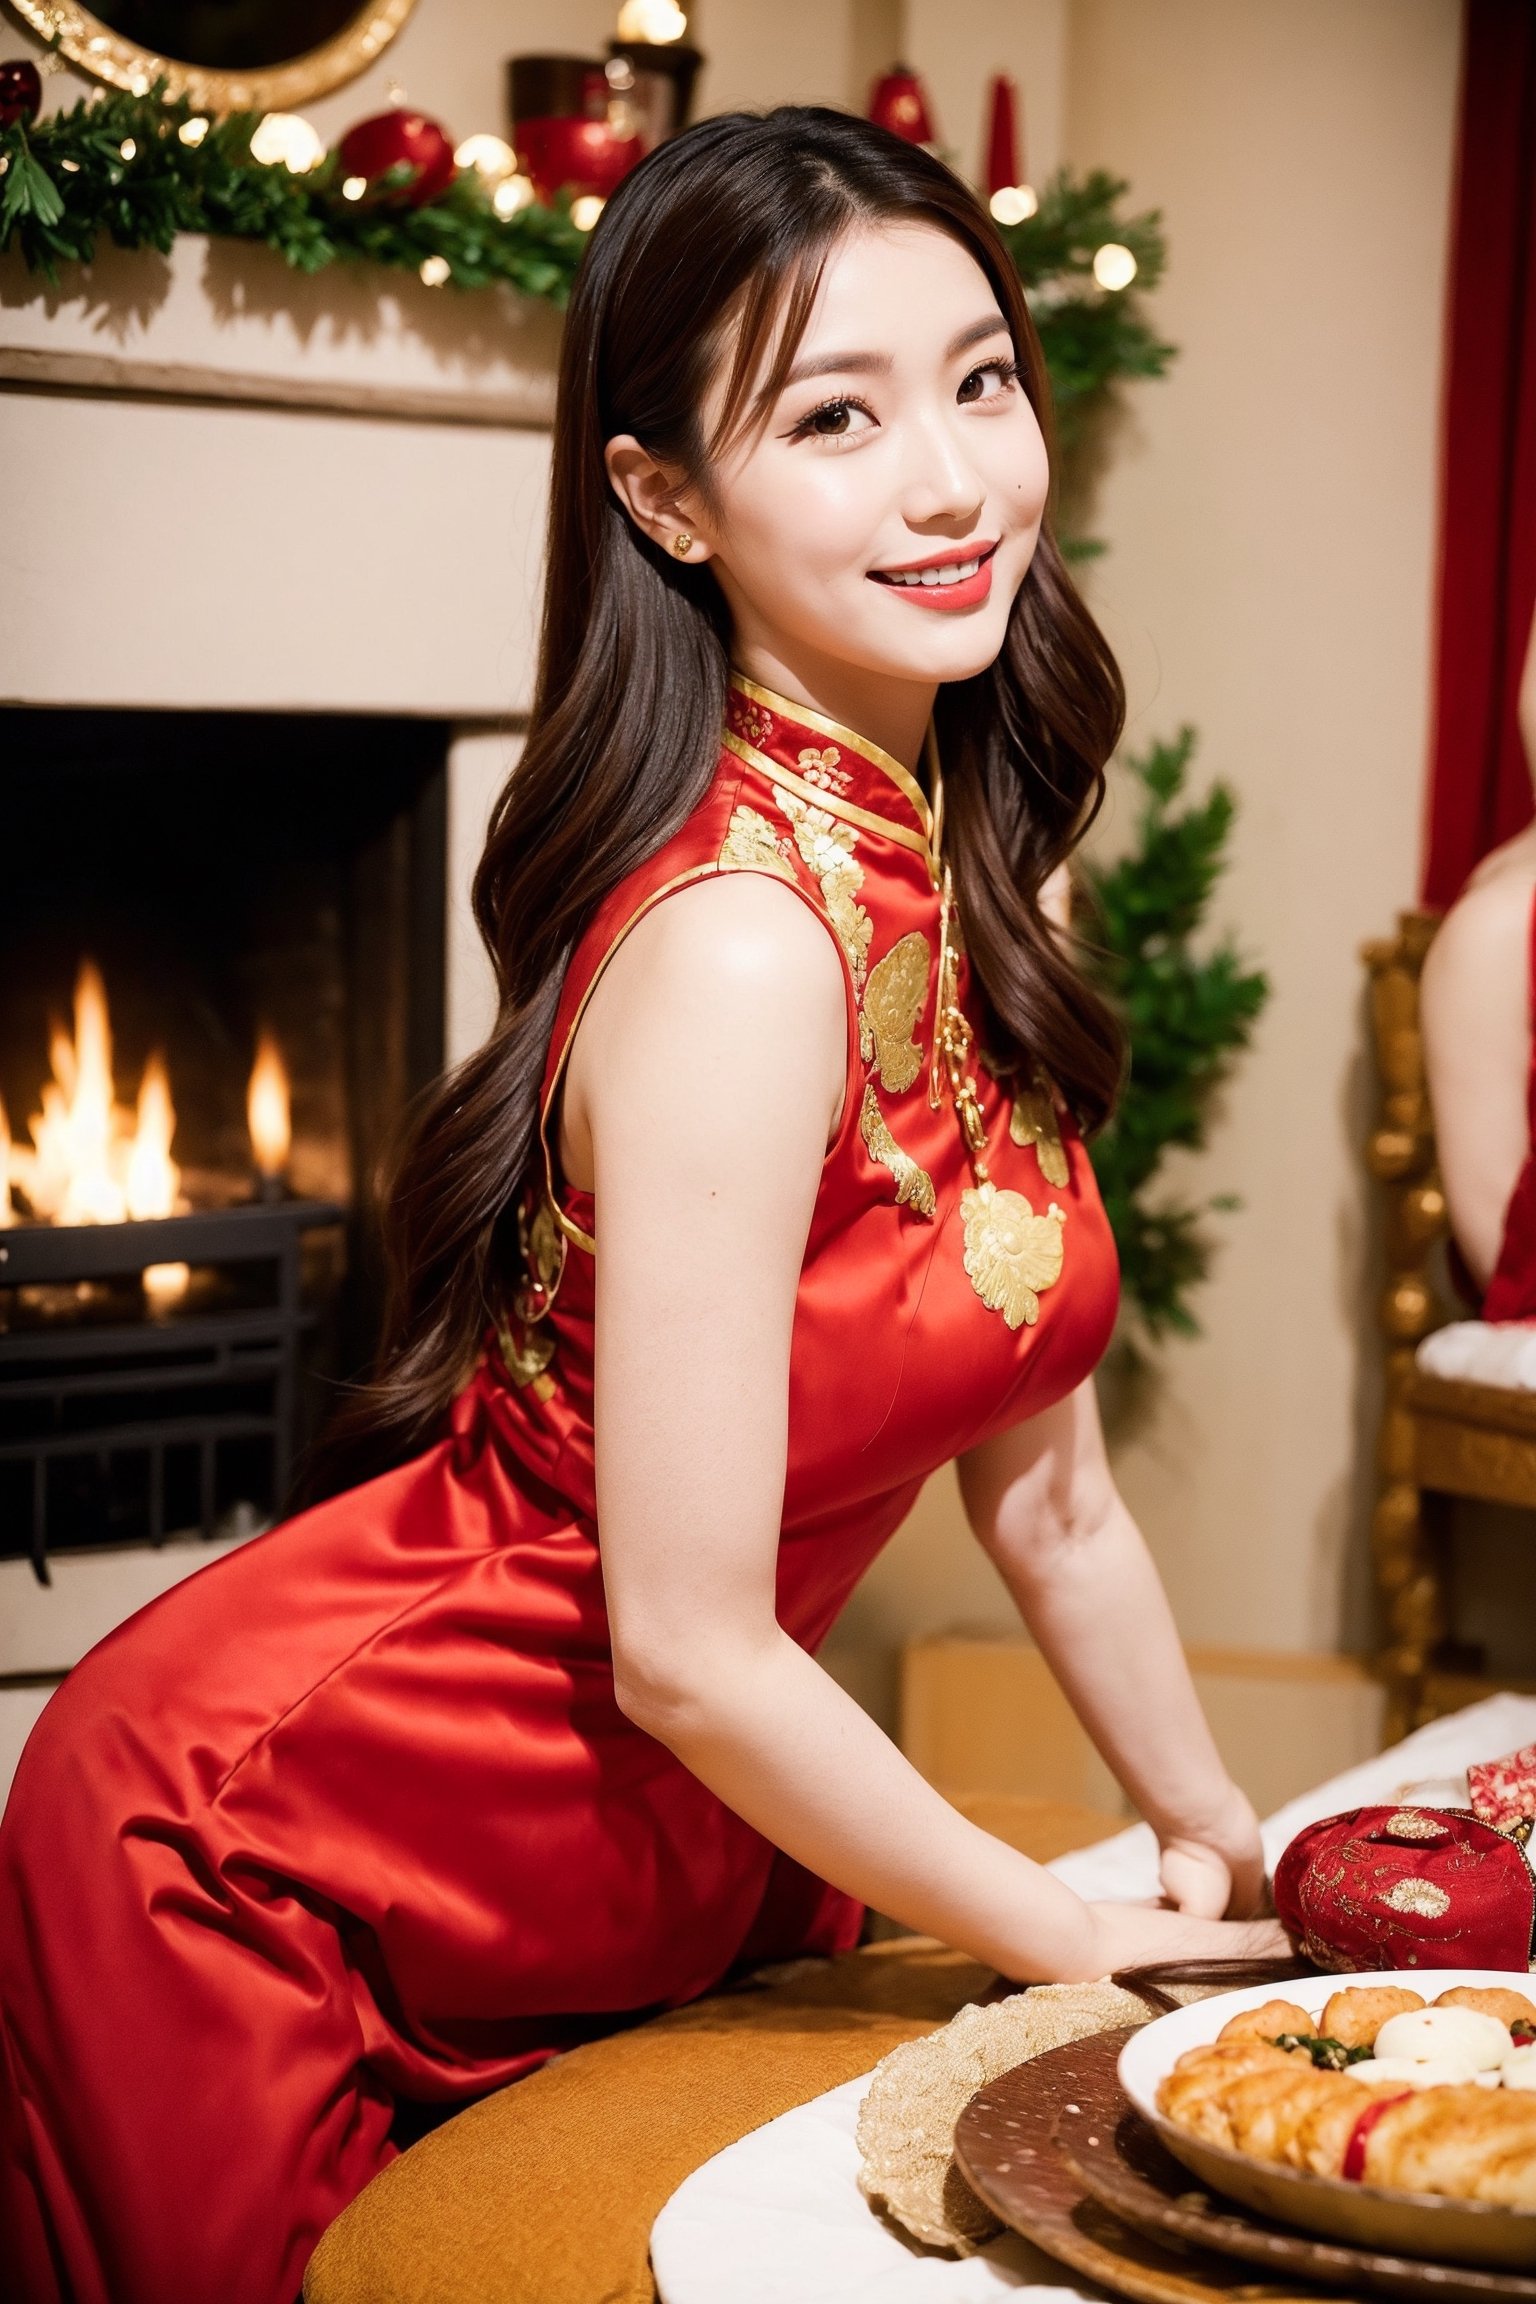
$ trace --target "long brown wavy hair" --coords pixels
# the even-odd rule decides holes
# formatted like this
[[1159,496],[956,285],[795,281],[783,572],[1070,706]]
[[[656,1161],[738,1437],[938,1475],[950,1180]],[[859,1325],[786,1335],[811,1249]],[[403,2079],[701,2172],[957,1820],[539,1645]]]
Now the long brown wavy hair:
[[[711,464],[725,443],[769,415],[806,327],[827,253],[851,227],[922,223],[946,231],[976,259],[1010,325],[1025,390],[1047,422],[1045,367],[1016,271],[980,203],[941,162],[871,124],[826,108],[785,107],[710,118],[650,154],[609,200],[585,253],[565,324],[554,429],[545,598],[537,678],[526,748],[492,815],[472,902],[500,987],[497,1020],[487,1043],[443,1078],[413,1115],[383,1207],[388,1304],[376,1367],[334,1419],[307,1487],[322,1494],[401,1460],[434,1438],[518,1263],[513,1208],[537,1150],[537,1103],[558,999],[571,954],[601,898],[669,839],[701,800],[716,766],[728,680],[729,622],[713,576],[659,551],[622,511],[604,469],[605,442],[628,431],[710,502]],[[1002,1059],[1043,1064],[1087,1129],[1106,1118],[1122,1072],[1121,1033],[1041,920],[1039,890],[1096,813],[1124,709],[1116,663],[1071,582],[1047,524],[1012,612],[1002,653],[985,673],[941,688],[934,713],[945,777],[946,842],[966,944],[985,999],[989,1047]],[[705,393],[728,358],[719,424],[704,437]]]

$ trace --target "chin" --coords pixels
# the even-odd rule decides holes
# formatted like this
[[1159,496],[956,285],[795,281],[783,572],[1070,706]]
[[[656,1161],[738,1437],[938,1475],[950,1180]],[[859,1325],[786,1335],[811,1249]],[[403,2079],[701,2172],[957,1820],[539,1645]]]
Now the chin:
[[902,610],[918,628],[903,644],[885,634],[878,661],[870,666],[898,678],[931,678],[942,683],[962,682],[984,672],[994,664],[1005,643],[1009,618],[990,609],[982,616],[947,615],[936,611]]

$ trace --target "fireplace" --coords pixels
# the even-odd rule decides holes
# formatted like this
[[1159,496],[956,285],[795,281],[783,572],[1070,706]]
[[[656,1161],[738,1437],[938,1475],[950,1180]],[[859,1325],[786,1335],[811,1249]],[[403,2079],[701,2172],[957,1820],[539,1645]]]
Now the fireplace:
[[28,1558],[43,1578],[50,1555],[187,1534],[246,1534],[281,1511],[296,1459],[336,1384],[365,1361],[379,1306],[370,1221],[378,1164],[406,1105],[443,1065],[447,724],[429,719],[353,715],[16,708],[0,713],[10,867],[0,921],[0,1096],[10,1127],[0,1144],[0,1557]]

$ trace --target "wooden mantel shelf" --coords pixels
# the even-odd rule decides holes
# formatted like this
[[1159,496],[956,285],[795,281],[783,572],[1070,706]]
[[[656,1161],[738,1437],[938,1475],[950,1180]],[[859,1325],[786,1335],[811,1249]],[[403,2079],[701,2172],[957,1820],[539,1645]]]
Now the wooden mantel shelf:
[[551,420],[561,319],[553,308],[499,289],[467,293],[427,286],[403,273],[339,264],[306,278],[263,247],[184,234],[168,257],[104,247],[90,269],[68,268],[55,292],[28,276],[15,254],[0,259],[0,388],[268,407],[355,417],[544,429]]

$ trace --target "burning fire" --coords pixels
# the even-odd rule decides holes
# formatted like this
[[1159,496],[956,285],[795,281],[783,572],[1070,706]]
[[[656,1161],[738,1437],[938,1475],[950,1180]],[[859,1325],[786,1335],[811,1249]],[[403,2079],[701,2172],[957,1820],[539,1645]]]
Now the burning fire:
[[[88,959],[80,965],[74,996],[73,1034],[56,1021],[50,1039],[51,1076],[41,1090],[41,1108],[29,1121],[30,1146],[13,1140],[4,1106],[0,1103],[0,1228],[20,1220],[12,1195],[19,1194],[31,1219],[63,1226],[165,1218],[186,1209],[180,1168],[171,1153],[177,1120],[163,1054],[149,1056],[132,1109],[118,1102],[113,1081],[111,1020],[100,972]],[[288,1078],[272,1034],[263,1032],[248,1092],[248,1114],[256,1166],[264,1179],[276,1181],[287,1165],[291,1139]],[[152,1266],[144,1277],[147,1290],[160,1301],[168,1300],[186,1286],[185,1265]]]
[[75,992],[73,1037],[58,1023],[51,1034],[52,1077],[42,1086],[41,1109],[30,1121],[31,1149],[11,1142],[7,1131],[0,1144],[5,1153],[5,1198],[13,1185],[23,1194],[34,1218],[59,1224],[113,1223],[171,1215],[177,1211],[181,1176],[170,1150],[176,1122],[163,1057],[156,1052],[145,1067],[135,1111],[117,1104],[113,1083],[111,1028],[100,971],[88,960],[80,966]]
[[274,1181],[281,1177],[287,1166],[291,1142],[290,1096],[288,1076],[273,1036],[265,1029],[260,1035],[247,1095],[248,1124],[256,1167],[263,1178]]

